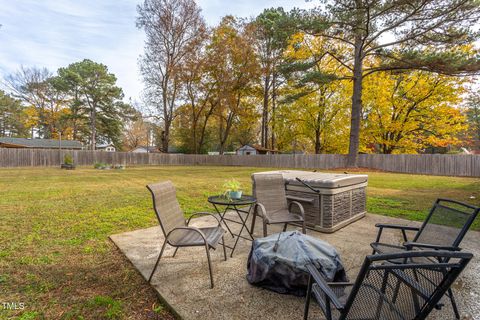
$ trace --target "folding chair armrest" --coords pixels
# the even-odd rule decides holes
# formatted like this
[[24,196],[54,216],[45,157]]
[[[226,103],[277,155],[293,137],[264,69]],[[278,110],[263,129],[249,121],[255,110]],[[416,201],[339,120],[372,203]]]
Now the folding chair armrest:
[[195,227],[190,227],[186,226],[188,227],[177,227],[172,230],[168,233],[166,237],[166,241],[168,242],[168,238],[176,231],[181,230],[186,230],[199,233],[203,240],[206,246],[207,244],[207,239],[205,235],[199,228]]
[[[255,209],[257,213],[260,211],[261,211],[260,214],[262,218],[268,222],[269,220],[268,215],[267,213],[264,205],[258,202],[255,205]],[[256,210],[259,208],[260,208],[260,210]]]
[[308,271],[310,275],[318,286],[320,290],[324,293],[335,307],[337,309],[343,309],[344,305],[341,303],[336,295],[333,291],[329,286],[329,284],[325,281],[323,277],[313,265],[309,264],[306,265]]
[[401,225],[389,224],[378,223],[374,226],[379,229],[377,235],[376,240],[375,242],[379,243],[382,235],[383,229],[389,229],[400,230],[402,233],[405,242],[407,242],[408,241],[406,231],[419,231],[420,229],[421,228],[410,226]]
[[407,249],[408,250],[410,250],[416,247],[416,248],[431,249],[438,250],[457,251],[461,251],[461,248],[457,247],[450,246],[446,246],[431,244],[412,242],[408,241],[403,244]]
[[411,231],[418,231],[421,229],[418,227],[401,225],[389,224],[378,223],[374,226],[381,229],[383,229],[384,228],[404,230]]
[[299,208],[300,214],[304,219],[305,215],[305,214],[303,206],[300,202],[296,201],[291,201],[288,208],[289,212],[291,212],[291,208],[294,204]]
[[196,216],[211,216],[215,218],[219,227],[221,224],[220,220],[214,213],[204,212],[195,212],[188,218],[187,222],[187,226],[188,226],[192,218]]

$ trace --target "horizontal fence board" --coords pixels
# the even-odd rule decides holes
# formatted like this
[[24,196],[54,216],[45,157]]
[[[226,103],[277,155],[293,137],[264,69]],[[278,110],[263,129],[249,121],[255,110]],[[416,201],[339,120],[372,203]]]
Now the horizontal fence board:
[[[345,168],[347,163],[347,156],[338,154],[300,155],[203,155],[115,152],[76,150],[13,149],[0,148],[0,167],[39,167],[60,166],[66,154],[72,155],[75,164],[81,166],[91,166],[98,162],[119,165],[133,166],[138,165],[195,165],[228,166],[269,167],[276,168],[319,169],[328,169]],[[395,155],[373,154],[359,154],[358,159],[358,166],[362,168],[393,172],[417,174],[475,177],[480,177],[480,155],[453,155],[433,154],[419,155],[405,154]]]

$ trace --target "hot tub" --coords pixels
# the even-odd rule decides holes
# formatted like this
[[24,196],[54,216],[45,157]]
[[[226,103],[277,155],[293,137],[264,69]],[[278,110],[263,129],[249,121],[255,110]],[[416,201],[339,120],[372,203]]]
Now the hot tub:
[[[365,216],[366,212],[366,189],[368,181],[368,175],[352,174],[326,173],[291,170],[282,170],[278,171],[274,171],[254,173],[254,175],[258,174],[281,173],[284,179],[287,197],[287,201],[298,201],[303,205],[305,212],[305,220],[308,227],[321,232],[331,233]],[[291,210],[298,210],[294,205]]]

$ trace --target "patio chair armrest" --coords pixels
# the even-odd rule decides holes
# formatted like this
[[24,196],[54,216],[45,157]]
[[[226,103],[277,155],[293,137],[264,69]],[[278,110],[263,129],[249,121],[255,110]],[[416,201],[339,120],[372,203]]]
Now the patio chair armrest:
[[383,229],[384,228],[395,229],[411,231],[418,231],[421,229],[418,227],[401,225],[389,224],[377,223],[375,226],[375,227]]
[[[263,219],[268,222],[269,220],[268,215],[267,213],[264,205],[258,202],[255,205],[255,210],[258,214],[259,211],[261,211],[260,214]],[[260,210],[257,210],[257,208],[260,208]]]
[[329,286],[329,284],[325,281],[323,277],[313,265],[307,263],[306,267],[310,275],[318,286],[321,291],[327,296],[330,301],[335,307],[335,308],[340,310],[344,308],[344,306],[339,300],[337,296],[334,292]]
[[417,231],[417,232],[421,229],[418,227],[409,226],[392,224],[377,223],[375,226],[379,229],[377,235],[375,243],[380,243],[381,236],[383,231],[383,229],[389,229],[398,230],[402,231],[403,239],[406,243],[408,241],[406,231]]
[[431,244],[412,242],[408,241],[403,244],[407,249],[408,250],[412,250],[415,246],[416,248],[431,249],[438,250],[457,251],[461,251],[461,248],[457,247],[450,246],[446,246]]
[[188,226],[192,218],[196,216],[211,216],[215,218],[219,227],[221,224],[220,220],[214,213],[204,212],[195,212],[188,218],[187,222],[187,226]]
[[291,208],[294,204],[299,208],[300,214],[304,219],[305,215],[305,214],[303,206],[300,202],[296,201],[291,201],[288,208],[289,212],[291,212]]
[[207,239],[205,235],[199,228],[195,227],[191,227],[187,226],[188,227],[177,227],[173,229],[168,233],[166,237],[166,241],[168,242],[168,238],[176,231],[181,230],[186,230],[199,233],[203,240],[206,246],[208,244]]

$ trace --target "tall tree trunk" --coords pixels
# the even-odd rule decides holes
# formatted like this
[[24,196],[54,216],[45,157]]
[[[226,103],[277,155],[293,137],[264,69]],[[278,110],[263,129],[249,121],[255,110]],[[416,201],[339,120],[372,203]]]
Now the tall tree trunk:
[[320,134],[320,129],[316,129],[315,132],[315,154],[320,154],[321,147]]
[[213,113],[216,106],[216,104],[211,104],[211,106],[209,110],[205,115],[202,126],[200,134],[199,143],[199,150],[201,150],[205,142],[204,143],[205,138],[206,130],[208,123],[209,118],[211,117]]
[[77,121],[75,120],[73,120],[72,127],[72,136],[73,140],[77,140],[77,130],[78,132],[77,125]]
[[267,146],[268,136],[268,106],[269,98],[270,78],[270,74],[266,74],[264,84],[263,102],[262,117],[261,138],[261,143],[262,147],[266,147]]
[[170,121],[165,121],[164,126],[165,124],[164,129],[162,132],[162,152],[167,153],[168,153],[169,145],[169,141],[170,125],[171,125]]
[[275,124],[276,118],[275,120],[276,106],[276,74],[273,75],[272,86],[272,103],[271,122],[271,149],[275,149]]
[[91,124],[90,122],[91,130],[91,150],[95,150],[96,148],[96,108],[94,104],[93,104],[91,108],[91,114],[90,118]]
[[194,107],[192,107],[192,115],[193,119],[192,122],[193,148],[193,152],[194,154],[198,154],[197,135],[197,131],[198,123],[199,119],[195,111]]
[[223,139],[224,121],[223,117],[220,113],[219,118],[219,129],[218,127],[219,133],[219,154],[222,155],[223,155],[224,151]]
[[476,125],[476,135],[478,147],[480,147],[480,107],[476,106],[474,106],[474,122]]
[[194,150],[193,148],[194,154],[196,154],[200,153],[198,151],[197,136],[197,121],[195,120],[192,126],[193,126],[192,130],[193,136],[193,142]]
[[350,132],[349,151],[347,163],[347,167],[356,167],[357,163],[359,148],[360,128],[361,124],[362,102],[362,91],[363,73],[362,40],[360,35],[357,35],[355,41],[355,49],[354,68],[353,72],[354,76],[353,83],[352,106],[351,111],[351,123]]

